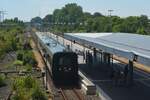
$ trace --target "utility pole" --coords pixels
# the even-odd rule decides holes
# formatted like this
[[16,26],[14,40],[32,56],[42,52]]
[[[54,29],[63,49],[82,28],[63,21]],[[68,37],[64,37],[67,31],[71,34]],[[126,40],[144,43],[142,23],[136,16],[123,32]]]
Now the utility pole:
[[112,18],[111,20],[112,12],[115,11],[111,9],[109,10],[108,11],[110,19],[110,30],[112,33]]
[[110,18],[112,14],[112,12],[115,10],[110,10],[112,9],[108,10],[109,14]]
[[1,10],[0,13],[0,22],[2,22],[5,18],[6,13],[7,15],[6,11]]

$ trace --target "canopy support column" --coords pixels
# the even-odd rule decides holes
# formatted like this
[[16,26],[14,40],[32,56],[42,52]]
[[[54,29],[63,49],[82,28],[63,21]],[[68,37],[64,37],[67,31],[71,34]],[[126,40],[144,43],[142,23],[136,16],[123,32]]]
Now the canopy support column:
[[127,76],[127,85],[130,86],[133,84],[133,61],[129,60],[129,64],[128,68],[129,72]]

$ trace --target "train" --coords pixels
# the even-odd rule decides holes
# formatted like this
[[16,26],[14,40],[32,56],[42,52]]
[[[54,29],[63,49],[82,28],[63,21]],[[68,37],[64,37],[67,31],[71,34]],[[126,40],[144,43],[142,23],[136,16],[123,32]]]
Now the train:
[[69,50],[63,45],[59,43],[59,42],[52,38],[46,33],[38,32],[36,32],[34,36],[34,39],[37,43],[37,45],[40,51],[44,57],[45,59],[45,61],[49,66],[46,67],[46,70],[47,74],[50,74],[52,78],[55,85],[78,85],[79,80],[78,69],[78,57],[76,53]]

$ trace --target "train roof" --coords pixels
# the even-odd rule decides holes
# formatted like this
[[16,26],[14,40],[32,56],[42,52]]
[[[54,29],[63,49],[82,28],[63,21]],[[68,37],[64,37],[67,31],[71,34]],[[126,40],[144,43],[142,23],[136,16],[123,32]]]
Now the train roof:
[[131,60],[133,60],[135,55],[139,56],[138,57],[137,61],[143,64],[150,66],[150,44],[149,46],[150,40],[150,36],[134,34],[126,33],[66,33],[65,32],[64,37],[71,40],[74,40],[82,44],[84,43],[85,44],[102,50],[109,53],[120,56],[127,58]]
[[41,32],[36,32],[37,37],[40,39],[40,40],[52,54],[59,52],[63,52],[65,49],[65,47],[57,42],[57,41],[53,39],[45,33]]

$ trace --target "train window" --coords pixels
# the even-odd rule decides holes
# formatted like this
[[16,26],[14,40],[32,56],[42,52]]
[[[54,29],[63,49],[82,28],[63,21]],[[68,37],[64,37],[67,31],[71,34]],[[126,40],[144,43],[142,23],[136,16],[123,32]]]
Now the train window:
[[68,57],[64,57],[66,56],[59,58],[59,65],[68,65],[72,64],[72,60]]
[[61,68],[59,68],[59,71],[61,71]]
[[59,61],[59,65],[63,65],[63,58],[60,58]]

